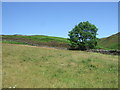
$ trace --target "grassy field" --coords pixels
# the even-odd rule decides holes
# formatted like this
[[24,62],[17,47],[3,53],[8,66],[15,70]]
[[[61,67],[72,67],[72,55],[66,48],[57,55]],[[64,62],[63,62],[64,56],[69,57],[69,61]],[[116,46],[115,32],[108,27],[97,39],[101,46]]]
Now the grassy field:
[[[68,42],[67,38],[55,37],[50,36],[38,35],[26,36],[28,35],[4,35],[0,36],[0,38],[1,36],[3,40],[2,43],[15,44],[24,44],[36,46],[43,46],[56,47],[65,48],[69,48],[69,44],[68,46],[69,40]],[[111,50],[112,49],[117,50],[119,45],[119,43],[117,42],[120,42],[120,41],[118,41],[119,35],[120,37],[120,33],[116,33],[118,34],[115,34],[105,38],[101,38],[98,40],[98,44],[97,48],[99,49],[99,48],[107,50]]]
[[2,60],[3,70],[3,88],[5,88],[12,87],[16,85],[16,88],[117,88],[118,86],[118,56],[111,55],[107,55],[82,51],[77,51],[61,50],[50,48],[39,47],[26,45],[25,45],[5,44],[3,44],[2,53],[3,62]]

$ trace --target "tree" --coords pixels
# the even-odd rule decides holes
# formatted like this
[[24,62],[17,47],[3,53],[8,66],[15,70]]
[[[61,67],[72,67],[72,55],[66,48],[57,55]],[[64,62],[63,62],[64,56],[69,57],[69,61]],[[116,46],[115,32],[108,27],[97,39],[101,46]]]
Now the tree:
[[69,36],[68,40],[70,41],[70,49],[76,49],[80,50],[93,49],[96,47],[97,43],[97,37],[96,39],[97,32],[98,30],[96,26],[92,24],[87,21],[85,22],[81,22],[77,25],[70,31],[69,32],[68,36]]

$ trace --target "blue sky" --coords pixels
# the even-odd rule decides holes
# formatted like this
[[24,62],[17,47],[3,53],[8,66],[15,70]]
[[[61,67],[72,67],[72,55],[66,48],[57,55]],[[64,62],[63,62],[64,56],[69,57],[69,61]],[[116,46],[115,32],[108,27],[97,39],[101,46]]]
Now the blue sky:
[[3,2],[2,5],[2,34],[8,34],[13,35],[13,34],[32,35],[45,35],[61,37],[68,37],[68,31],[72,30],[73,27],[81,22],[88,21],[93,24],[98,28],[98,33],[97,37],[100,38],[109,36],[118,32],[118,3],[116,2]]

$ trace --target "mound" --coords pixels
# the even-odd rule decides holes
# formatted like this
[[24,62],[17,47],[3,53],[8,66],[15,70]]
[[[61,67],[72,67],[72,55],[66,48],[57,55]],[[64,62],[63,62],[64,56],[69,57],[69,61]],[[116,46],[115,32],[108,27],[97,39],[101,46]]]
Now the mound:
[[120,44],[117,42],[120,42],[120,39],[117,38],[120,38],[120,31],[119,33],[112,35],[108,37],[99,39],[98,45],[99,45],[104,48],[109,49],[117,49],[115,50],[120,49],[118,47]]

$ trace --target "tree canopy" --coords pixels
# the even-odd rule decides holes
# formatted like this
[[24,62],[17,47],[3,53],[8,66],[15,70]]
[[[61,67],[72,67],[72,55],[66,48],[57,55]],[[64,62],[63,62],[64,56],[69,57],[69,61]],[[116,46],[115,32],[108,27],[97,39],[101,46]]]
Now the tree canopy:
[[85,22],[81,22],[77,25],[70,31],[69,32],[68,36],[69,36],[68,40],[70,41],[70,49],[79,49],[79,50],[94,49],[96,47],[97,43],[97,38],[96,37],[98,29],[95,25],[92,24],[87,21]]

